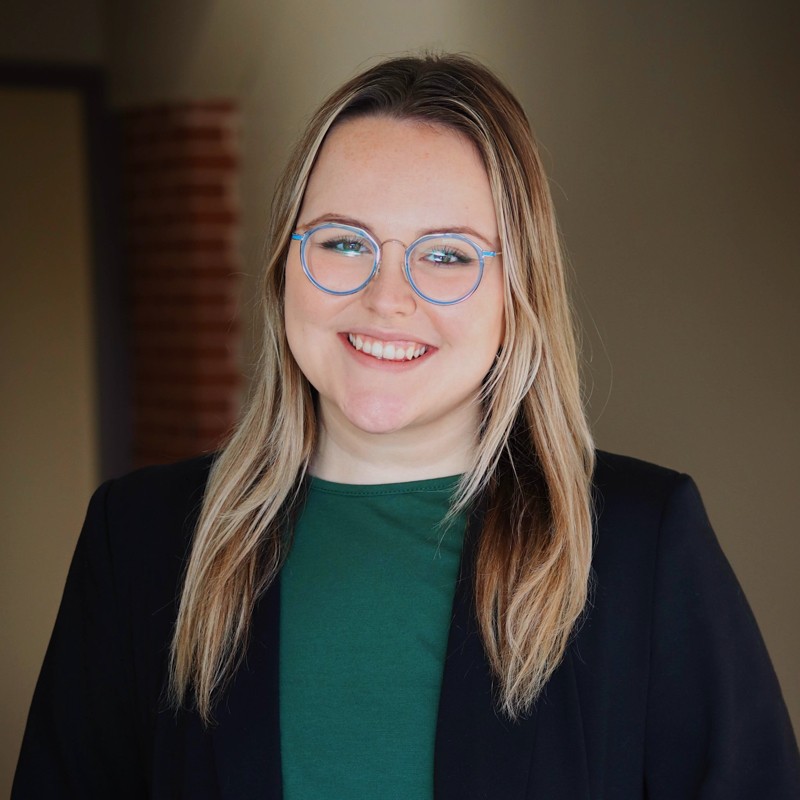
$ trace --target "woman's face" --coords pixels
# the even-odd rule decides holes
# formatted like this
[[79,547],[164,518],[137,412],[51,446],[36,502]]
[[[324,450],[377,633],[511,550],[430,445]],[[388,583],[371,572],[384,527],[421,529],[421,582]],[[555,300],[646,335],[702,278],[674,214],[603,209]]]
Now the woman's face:
[[[425,233],[462,232],[485,250],[500,251],[500,242],[488,176],[477,151],[467,139],[444,127],[374,116],[344,121],[330,131],[311,174],[296,227],[301,232],[323,222],[338,222],[362,228],[383,245],[380,271],[362,291],[348,296],[328,295],[313,285],[302,270],[299,242],[292,241],[286,265],[285,315],[288,344],[304,375],[318,392],[323,431],[333,425],[379,435],[403,431],[426,437],[439,425],[474,437],[480,417],[477,394],[502,341],[504,319],[502,258],[487,258],[482,280],[476,292],[462,303],[439,307],[416,296],[403,272],[405,247]],[[364,342],[381,344],[382,353],[411,353],[413,357],[396,360],[364,353]],[[350,342],[361,340],[361,351]]]

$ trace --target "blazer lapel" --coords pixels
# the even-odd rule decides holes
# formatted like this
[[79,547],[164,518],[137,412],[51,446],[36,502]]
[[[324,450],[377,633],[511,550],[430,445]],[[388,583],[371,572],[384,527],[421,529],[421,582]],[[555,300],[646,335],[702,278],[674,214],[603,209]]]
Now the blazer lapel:
[[528,793],[531,798],[540,798],[572,800],[590,800],[590,782],[584,729],[573,661],[574,656],[572,650],[568,650],[562,662],[546,686],[543,694],[537,702],[537,740],[533,755]]
[[482,521],[480,514],[474,514],[469,523],[455,596],[440,699],[434,762],[434,792],[436,800],[466,800],[470,798],[490,798],[494,800],[536,798],[580,800],[589,797],[588,772],[580,709],[571,657],[569,653],[550,681],[531,713],[517,722],[509,722],[496,709],[493,681],[478,629],[473,592],[477,540]]
[[246,659],[237,672],[234,682],[216,710],[217,725],[213,733],[214,750],[220,784],[220,796],[225,800],[280,800],[282,796],[282,786],[279,715],[279,654],[280,586],[277,578],[258,603],[254,613],[251,638]]

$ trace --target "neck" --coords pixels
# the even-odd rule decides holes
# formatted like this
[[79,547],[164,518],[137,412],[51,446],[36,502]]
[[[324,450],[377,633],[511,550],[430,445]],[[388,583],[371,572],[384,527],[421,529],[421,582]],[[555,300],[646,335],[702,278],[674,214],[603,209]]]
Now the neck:
[[421,426],[390,433],[370,433],[357,429],[335,413],[325,413],[321,408],[319,439],[317,449],[309,470],[312,475],[335,482],[357,484],[395,483],[456,475],[469,469],[478,439],[479,412],[476,408],[468,422],[454,414],[452,420],[439,421],[435,426]]

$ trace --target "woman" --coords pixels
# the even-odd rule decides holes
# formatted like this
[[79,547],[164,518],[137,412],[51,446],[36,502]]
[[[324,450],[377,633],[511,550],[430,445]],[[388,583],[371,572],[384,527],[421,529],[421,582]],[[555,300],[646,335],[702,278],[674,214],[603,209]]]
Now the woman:
[[35,697],[15,783],[15,797],[88,797],[717,798],[793,798],[800,795],[798,755],[780,693],[754,621],[711,531],[695,487],[687,477],[623,457],[595,454],[580,401],[577,360],[550,196],[524,113],[509,91],[481,65],[460,56],[392,59],[356,77],[329,98],[310,123],[279,186],[273,210],[263,290],[265,321],[261,367],[242,423],[219,457],[142,471],[100,488],[92,501]]

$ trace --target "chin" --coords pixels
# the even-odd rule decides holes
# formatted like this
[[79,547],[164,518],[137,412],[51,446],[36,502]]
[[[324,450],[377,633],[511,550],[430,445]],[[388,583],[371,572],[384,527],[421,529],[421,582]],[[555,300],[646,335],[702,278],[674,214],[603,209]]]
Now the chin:
[[400,402],[395,398],[373,398],[358,398],[349,402],[342,408],[342,412],[349,423],[363,432],[374,434],[386,434],[398,431],[408,426],[411,422],[413,416],[405,403]]

